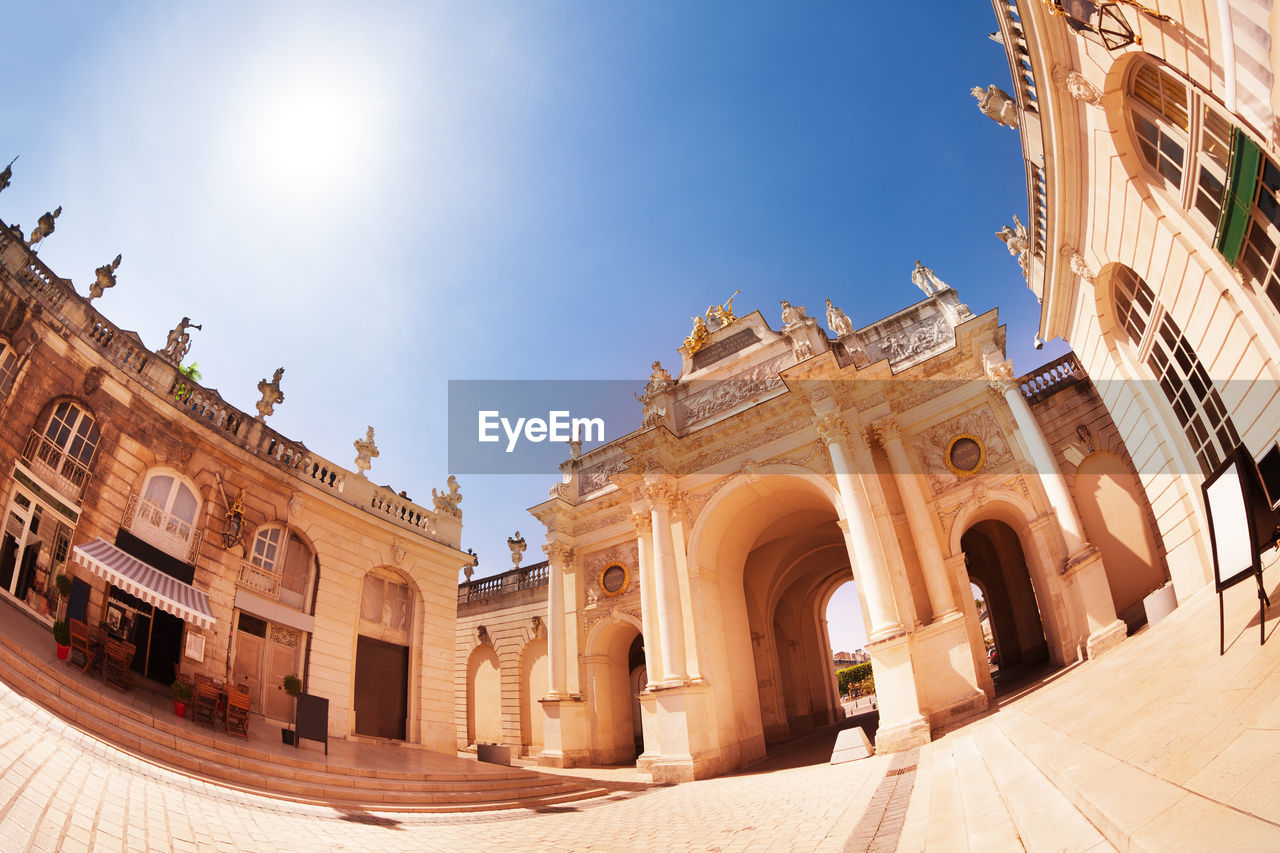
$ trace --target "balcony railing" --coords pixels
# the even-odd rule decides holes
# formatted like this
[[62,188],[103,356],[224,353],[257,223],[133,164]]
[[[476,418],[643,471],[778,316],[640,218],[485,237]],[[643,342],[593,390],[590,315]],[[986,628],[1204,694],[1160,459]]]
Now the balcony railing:
[[1069,353],[1057,360],[1044,365],[1018,379],[1018,384],[1023,395],[1029,404],[1034,404],[1042,401],[1086,378],[1084,371],[1074,353]]
[[460,584],[458,598],[459,602],[469,602],[487,599],[545,586],[549,579],[549,565],[546,560],[530,566],[514,569],[501,574]]
[[40,432],[32,430],[24,447],[22,456],[35,474],[66,497],[77,503],[81,502],[89,481],[89,469],[66,453],[57,445],[45,437]]
[[273,572],[248,562],[241,562],[237,582],[240,587],[258,595],[273,600],[279,600],[280,584],[280,576]]
[[196,562],[203,537],[203,530],[193,528],[191,524],[135,494],[130,494],[121,524],[141,539],[176,557],[192,564]]

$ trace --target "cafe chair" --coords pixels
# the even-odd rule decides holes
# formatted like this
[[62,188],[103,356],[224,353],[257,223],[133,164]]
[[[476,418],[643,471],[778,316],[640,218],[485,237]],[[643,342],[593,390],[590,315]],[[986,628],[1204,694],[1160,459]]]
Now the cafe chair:
[[219,689],[210,681],[197,679],[195,698],[195,703],[193,709],[193,719],[198,725],[214,726],[219,699]]
[[87,625],[84,621],[77,619],[71,619],[69,623],[71,653],[68,661],[69,665],[78,667],[83,672],[88,670],[94,661],[89,646],[89,630]]
[[248,733],[250,698],[248,693],[232,687],[228,697],[226,712],[226,731],[231,734],[237,734],[248,740]]
[[110,640],[107,645],[104,663],[104,679],[107,684],[125,691],[134,690],[135,684],[131,664],[136,652],[135,644],[114,640]]

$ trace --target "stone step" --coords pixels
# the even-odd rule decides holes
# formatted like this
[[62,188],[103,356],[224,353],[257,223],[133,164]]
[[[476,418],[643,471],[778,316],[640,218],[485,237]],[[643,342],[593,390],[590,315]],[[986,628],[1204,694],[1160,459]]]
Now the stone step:
[[993,722],[994,718],[974,723],[926,746],[921,752],[921,764],[898,850],[955,853],[998,851],[1099,851],[1114,849],[1100,831],[1028,760]]
[[1029,851],[1098,851],[1114,849],[1100,831],[1008,739],[998,726],[988,724],[975,729],[972,738],[1014,823],[1021,843]]
[[257,752],[247,745],[224,741],[174,717],[171,721],[114,700],[109,694],[87,693],[81,675],[59,662],[45,662],[0,634],[0,679],[89,735],[134,754],[142,760],[242,790],[298,801],[353,808],[378,808],[401,811],[468,811],[545,807],[608,795],[610,790],[593,782],[488,765],[473,772],[420,772],[374,768],[333,767],[306,757]]
[[1162,851],[1177,849],[1224,849],[1246,843],[1250,849],[1280,850],[1280,826],[1178,786],[1084,743],[1014,709],[1004,709],[992,719],[1004,736],[1119,850]]

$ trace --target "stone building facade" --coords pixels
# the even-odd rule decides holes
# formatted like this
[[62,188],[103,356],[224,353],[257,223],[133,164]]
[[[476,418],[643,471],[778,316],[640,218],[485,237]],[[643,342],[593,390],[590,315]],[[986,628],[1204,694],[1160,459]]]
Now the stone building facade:
[[[99,625],[134,646],[137,676],[168,685],[178,673],[202,673],[249,689],[253,711],[278,722],[292,719],[292,702],[282,689],[283,675],[298,674],[307,692],[329,699],[329,734],[400,739],[451,753],[455,746],[451,692],[457,570],[472,559],[458,550],[462,516],[449,492],[429,510],[364,477],[371,448],[361,448],[362,473],[353,473],[272,430],[265,422],[279,386],[264,379],[258,417],[250,416],[179,372],[181,325],[162,350],[150,351],[138,335],[118,328],[41,261],[19,233],[0,222],[0,492],[6,520],[0,547],[0,595],[46,623],[61,614]],[[59,573],[74,578],[70,600],[61,603],[53,592]]]
[[1238,447],[1256,460],[1273,447],[1280,436],[1280,97],[1276,74],[1280,9],[1270,0],[1228,0],[1160,5],[1161,14],[1130,7],[1081,4],[1064,15],[1060,4],[1013,0],[994,0],[993,7],[1015,85],[1006,98],[1017,130],[992,126],[991,133],[1020,134],[1029,201],[1028,218],[1001,232],[1041,304],[1040,338],[1068,340],[1114,420],[1152,510],[1155,534],[1167,548],[1167,568],[1178,600],[1212,589],[1213,565],[1208,519],[1200,490],[1205,478]]
[[[993,625],[1001,656],[1012,664],[1046,661],[1061,665],[1101,653],[1126,636],[1116,609],[1133,595],[1090,540],[1077,499],[1062,462],[1072,450],[1048,440],[1036,410],[1078,419],[1096,436],[1078,464],[1103,449],[1125,459],[1099,406],[1089,398],[1074,363],[1049,366],[1043,375],[1017,379],[1004,355],[1004,330],[993,311],[976,317],[944,283],[920,276],[925,300],[859,330],[838,309],[828,305],[830,336],[801,308],[784,301],[780,333],[758,311],[737,319],[725,305],[709,312],[680,349],[683,365],[675,378],[657,363],[643,395],[642,428],[570,460],[550,499],[530,510],[547,527],[548,677],[541,762],[551,765],[634,762],[662,782],[724,773],[764,755],[766,743],[795,736],[842,717],[824,619],[832,593],[850,578],[856,581],[879,698],[881,751],[906,749],[929,740],[931,730],[986,708],[995,693],[969,583],[979,583],[1002,618]],[[1164,579],[1158,544],[1142,568],[1143,581]],[[1141,491],[1111,495],[1139,517],[1147,511]]]

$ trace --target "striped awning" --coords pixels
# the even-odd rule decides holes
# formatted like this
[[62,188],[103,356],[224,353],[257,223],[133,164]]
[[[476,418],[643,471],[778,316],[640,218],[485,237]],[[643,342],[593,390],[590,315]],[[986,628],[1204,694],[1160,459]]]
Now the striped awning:
[[204,629],[212,629],[216,621],[212,613],[207,594],[191,585],[170,576],[100,538],[73,548],[73,560],[109,582],[129,593],[186,621],[192,622]]

